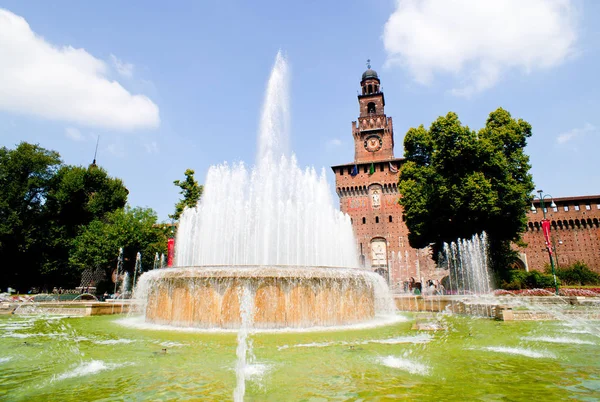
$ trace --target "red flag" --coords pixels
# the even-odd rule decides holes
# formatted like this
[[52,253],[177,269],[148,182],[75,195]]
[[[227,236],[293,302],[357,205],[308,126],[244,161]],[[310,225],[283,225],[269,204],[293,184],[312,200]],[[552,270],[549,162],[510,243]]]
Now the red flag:
[[170,238],[169,237],[167,247],[168,245],[167,262],[167,267],[172,267],[173,265],[174,251],[174,246],[175,240],[172,238]]
[[542,219],[542,228],[547,248],[548,248],[550,254],[552,254],[552,249],[550,239],[550,221],[546,219]]

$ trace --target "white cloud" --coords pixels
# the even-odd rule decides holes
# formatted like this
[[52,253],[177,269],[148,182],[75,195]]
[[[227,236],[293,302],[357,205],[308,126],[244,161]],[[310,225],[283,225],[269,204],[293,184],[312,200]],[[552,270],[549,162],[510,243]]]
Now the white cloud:
[[116,157],[121,158],[125,157],[126,155],[125,149],[124,145],[120,142],[115,142],[117,143],[112,143],[107,145],[105,149],[110,154]]
[[85,139],[84,138],[79,129],[71,127],[66,127],[65,132],[66,136],[71,139],[77,141],[82,141]]
[[463,86],[452,91],[457,96],[468,96],[494,86],[506,71],[515,68],[521,69],[528,73],[537,69],[549,68],[558,65],[574,52],[573,48],[577,38],[574,6],[571,0],[397,0],[397,7],[385,24],[383,37],[388,66],[406,66],[418,83],[429,84],[437,73],[451,74],[460,80]]
[[129,130],[158,127],[160,123],[158,106],[145,96],[131,94],[117,82],[108,80],[106,64],[82,49],[76,49],[69,46],[58,47],[49,43],[32,31],[26,20],[4,9],[0,9],[0,110],[32,115],[55,120],[71,121],[83,125],[122,130]]
[[152,142],[144,144],[145,149],[148,154],[158,154],[159,152],[159,148],[157,142],[153,141]]
[[335,138],[327,141],[327,146],[331,148],[334,147],[338,147],[342,145],[343,143],[340,139],[336,138]]
[[581,128],[575,128],[563,133],[558,136],[556,140],[558,144],[564,144],[573,140],[578,137],[580,137],[592,132],[596,132],[598,130],[593,124],[587,123]]
[[116,57],[115,55],[111,54],[110,57],[113,64],[119,74],[123,76],[128,78],[132,77],[134,65],[133,64],[124,62]]

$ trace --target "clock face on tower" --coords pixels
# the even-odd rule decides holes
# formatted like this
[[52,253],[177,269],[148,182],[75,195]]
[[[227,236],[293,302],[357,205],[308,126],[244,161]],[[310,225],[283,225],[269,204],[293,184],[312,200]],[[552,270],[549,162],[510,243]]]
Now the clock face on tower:
[[382,146],[382,140],[380,136],[378,135],[370,135],[365,138],[364,142],[364,146],[367,151],[371,152],[375,152],[380,150]]

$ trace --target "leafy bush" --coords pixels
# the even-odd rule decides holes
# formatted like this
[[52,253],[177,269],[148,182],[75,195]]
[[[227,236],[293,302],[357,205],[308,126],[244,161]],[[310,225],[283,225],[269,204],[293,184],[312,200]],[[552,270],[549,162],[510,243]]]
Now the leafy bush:
[[[563,268],[556,268],[556,275],[564,284],[571,285],[600,285],[600,275],[592,270],[583,262],[578,261],[570,266]],[[551,268],[546,265],[545,271],[547,273],[551,273]]]
[[548,288],[554,288],[554,279],[552,275],[542,273],[538,271],[530,271],[530,272],[519,270],[512,270],[508,272],[507,280],[502,281],[501,286],[502,289],[511,290],[529,289]]

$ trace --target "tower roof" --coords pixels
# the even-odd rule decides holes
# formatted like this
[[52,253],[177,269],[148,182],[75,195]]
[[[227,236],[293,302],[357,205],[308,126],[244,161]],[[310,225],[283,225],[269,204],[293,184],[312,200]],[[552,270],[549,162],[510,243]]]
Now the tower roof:
[[362,75],[362,79],[363,81],[367,79],[372,78],[378,79],[378,75],[376,71],[370,68],[368,68]]

